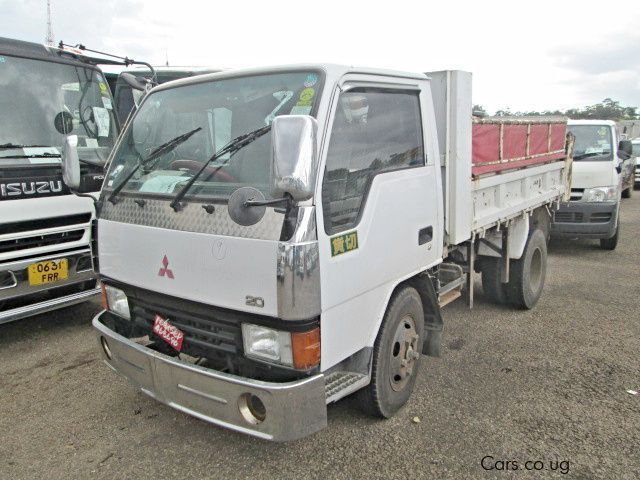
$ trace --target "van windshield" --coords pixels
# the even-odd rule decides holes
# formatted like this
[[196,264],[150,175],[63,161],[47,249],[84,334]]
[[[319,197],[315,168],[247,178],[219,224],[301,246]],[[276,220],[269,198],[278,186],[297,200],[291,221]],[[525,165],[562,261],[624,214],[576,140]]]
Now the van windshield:
[[[185,141],[167,153],[141,167],[126,184],[122,192],[170,196],[179,190],[202,166],[213,154],[234,138],[270,124],[277,115],[313,114],[316,101],[320,94],[320,73],[299,70],[298,72],[276,73],[223,79],[170,88],[152,93],[145,99],[124,134],[112,161],[105,185],[105,190],[112,189],[155,149],[170,140],[184,133],[199,129]],[[271,135],[267,134],[235,153],[231,159],[229,153],[209,165],[190,190],[191,195],[227,197],[240,186],[251,186],[260,190],[268,197],[271,150]]]
[[605,125],[569,125],[568,130],[575,135],[574,151],[573,156],[573,161],[611,161],[613,157],[611,128]]
[[[78,135],[79,158],[105,162],[117,136],[117,132],[112,101],[106,81],[100,72],[91,67],[2,55],[0,59],[0,145],[4,146],[0,156],[13,158],[20,155],[59,154],[67,134]],[[9,146],[35,146],[39,147],[30,149],[10,149]]]

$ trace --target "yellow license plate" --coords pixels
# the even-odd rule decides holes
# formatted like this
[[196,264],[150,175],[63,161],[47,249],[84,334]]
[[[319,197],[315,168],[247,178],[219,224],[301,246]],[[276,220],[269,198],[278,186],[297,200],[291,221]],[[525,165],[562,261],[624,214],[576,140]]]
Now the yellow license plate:
[[30,285],[39,285],[57,282],[68,278],[68,259],[57,259],[35,263],[28,266],[28,276]]

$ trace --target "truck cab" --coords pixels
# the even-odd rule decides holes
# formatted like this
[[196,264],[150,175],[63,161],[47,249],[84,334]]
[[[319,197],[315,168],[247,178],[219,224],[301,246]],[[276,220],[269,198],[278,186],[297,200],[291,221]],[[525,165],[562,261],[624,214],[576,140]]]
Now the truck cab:
[[[113,153],[97,207],[97,261],[105,309],[92,320],[105,363],[151,397],[204,420],[265,439],[282,441],[300,438],[327,425],[327,405],[357,391],[362,408],[378,417],[389,418],[409,400],[421,361],[439,355],[443,321],[439,308],[460,297],[465,280],[473,289],[473,272],[483,270],[483,287],[496,290],[494,297],[518,308],[533,308],[542,292],[546,268],[545,214],[566,191],[565,119],[490,120],[473,124],[470,73],[445,71],[427,74],[321,64],[228,71],[167,82],[152,89],[132,116]],[[72,151],[63,160],[65,178],[74,189],[78,181],[78,164]],[[472,143],[479,152],[472,162]]]
[[625,140],[618,141],[615,122],[606,120],[569,120],[568,125],[569,130],[575,137],[570,201],[563,203],[553,216],[551,231],[552,237],[599,239],[602,249],[612,250],[616,248],[620,229],[618,219],[622,191],[632,187],[623,185],[624,172],[632,167],[631,148],[630,142]]
[[95,215],[92,199],[72,194],[62,180],[61,158],[67,135],[76,134],[80,165],[78,192],[98,192],[104,178],[104,166],[118,133],[111,94],[101,71],[93,64],[76,55],[59,49],[0,37],[0,76],[2,82],[0,100],[0,323],[6,322],[80,302],[97,294],[91,251],[91,225]]

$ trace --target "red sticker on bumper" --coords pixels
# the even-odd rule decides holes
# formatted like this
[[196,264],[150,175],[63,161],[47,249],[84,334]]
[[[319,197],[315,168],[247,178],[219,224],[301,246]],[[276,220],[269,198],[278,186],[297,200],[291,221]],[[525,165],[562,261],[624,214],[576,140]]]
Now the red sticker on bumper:
[[177,351],[181,350],[184,337],[184,333],[173,325],[166,319],[156,314],[153,328],[153,332],[171,346]]

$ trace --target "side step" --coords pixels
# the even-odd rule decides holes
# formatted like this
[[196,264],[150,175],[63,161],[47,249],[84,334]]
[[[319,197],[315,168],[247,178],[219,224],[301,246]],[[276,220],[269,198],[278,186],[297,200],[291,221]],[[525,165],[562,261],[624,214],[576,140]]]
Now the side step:
[[438,282],[439,286],[438,291],[438,299],[440,307],[443,307],[458,298],[462,295],[462,289],[467,279],[461,266],[451,263],[442,263],[438,271]]
[[352,372],[346,372],[336,371],[328,374],[325,378],[325,389],[326,403],[328,404],[336,401],[346,396],[367,385],[370,380],[368,375],[360,374]]

